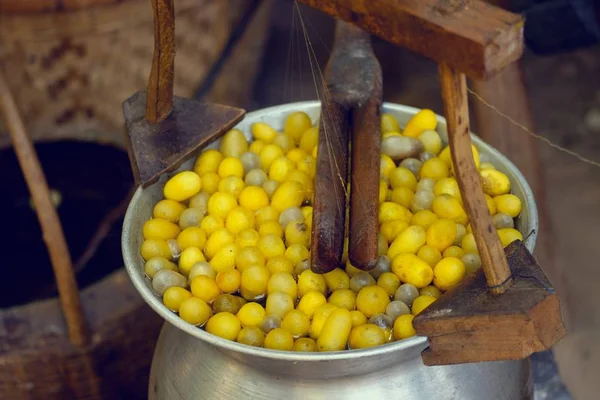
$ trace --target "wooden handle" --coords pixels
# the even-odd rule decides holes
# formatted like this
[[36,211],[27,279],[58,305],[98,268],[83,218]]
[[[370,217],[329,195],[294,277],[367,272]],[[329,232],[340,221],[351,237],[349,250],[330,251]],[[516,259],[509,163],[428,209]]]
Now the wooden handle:
[[80,302],[78,288],[73,271],[70,256],[60,221],[50,198],[49,188],[34,147],[26,131],[15,102],[2,74],[0,72],[0,108],[3,112],[6,124],[18,159],[32,197],[36,212],[42,229],[43,235],[51,260],[61,302],[62,309],[67,323],[70,341],[75,345],[82,345],[88,342],[88,334]]
[[465,75],[455,70],[447,64],[440,64],[439,69],[444,110],[447,122],[448,138],[456,176],[482,262],[488,286],[492,292],[499,294],[504,292],[512,283],[510,270],[502,244],[494,227],[493,222],[486,203],[480,180],[480,175],[476,167],[472,153],[469,123],[468,100],[467,96]]
[[151,72],[149,79],[147,91],[146,119],[153,124],[159,123],[168,117],[173,107],[174,64],[175,50],[175,34],[174,7],[173,0],[152,0],[152,4],[154,15],[154,51]]
[[[352,129],[351,176],[350,199],[348,257],[353,266],[364,271],[374,270],[377,262],[378,251],[379,219],[378,221],[379,204],[381,130],[381,97],[374,97],[362,106],[352,111]],[[379,85],[379,94],[381,94],[381,85]]]
[[521,56],[523,52],[523,17],[476,0],[297,0],[339,19],[349,22],[383,39],[432,59],[439,63],[446,63],[475,79],[488,79]]
[[314,273],[326,273],[336,268],[341,263],[345,232],[347,193],[349,138],[349,109],[345,103],[343,95],[346,93],[343,85],[347,84],[346,76],[341,71],[343,63],[340,57],[344,54],[344,43],[348,43],[343,26],[343,22],[337,22],[332,54],[325,69],[326,85],[321,101],[321,111],[313,209],[313,221],[311,247],[311,268]]
[[354,41],[349,50],[354,54],[355,60],[352,64],[355,70],[354,75],[350,77],[354,82],[355,87],[354,91],[362,93],[362,97],[353,108],[351,113],[352,123],[351,174],[349,226],[349,235],[348,257],[353,266],[364,271],[372,270],[376,266],[378,254],[378,246],[379,224],[378,219],[381,152],[381,110],[383,93],[382,88],[382,74],[380,65],[372,50],[370,35],[351,25],[346,26],[353,31]]
[[325,71],[327,90],[323,97],[315,189],[315,197],[311,251],[311,267],[315,272],[324,273],[336,268],[340,264],[343,247],[346,217],[349,139],[352,134],[352,158],[351,185],[349,197],[350,210],[348,259],[359,269],[369,270],[375,267],[377,259],[378,227],[380,143],[380,115],[382,96],[382,85],[381,68],[372,50],[370,36],[365,32],[347,23],[337,20],[333,50]]

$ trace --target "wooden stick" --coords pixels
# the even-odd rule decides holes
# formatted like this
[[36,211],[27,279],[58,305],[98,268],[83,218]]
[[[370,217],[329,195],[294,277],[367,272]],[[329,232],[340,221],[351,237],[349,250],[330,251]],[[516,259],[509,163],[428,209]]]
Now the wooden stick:
[[311,244],[311,271],[318,273],[327,273],[336,268],[341,262],[344,244],[346,215],[350,118],[349,106],[346,101],[347,90],[344,84],[348,83],[346,77],[341,71],[340,65],[345,64],[341,57],[347,55],[349,51],[344,51],[349,44],[348,29],[342,21],[336,21],[336,26],[332,53],[325,68],[325,83],[328,90],[324,90],[322,98],[317,161],[314,194],[312,235]]
[[82,345],[88,342],[88,333],[80,301],[77,283],[73,274],[71,259],[60,221],[51,200],[48,185],[32,142],[27,134],[14,99],[11,94],[2,73],[0,73],[0,108],[3,112],[6,124],[18,159],[32,197],[35,208],[42,230],[44,240],[48,249],[68,330],[71,343],[75,345]]
[[371,35],[349,24],[347,29],[354,35],[351,39],[353,43],[350,48],[356,55],[355,67],[359,72],[354,77],[350,75],[349,80],[362,81],[362,84],[354,83],[355,90],[364,92],[360,99],[356,98],[356,103],[351,111],[351,140],[352,146],[350,160],[350,179],[351,183],[349,207],[348,258],[353,266],[364,271],[368,271],[374,269],[377,263],[379,225],[378,221],[379,203],[379,192],[381,152],[381,110],[383,94],[382,87],[382,74],[380,65],[372,50]]
[[166,119],[172,110],[173,106],[174,67],[175,49],[175,34],[174,7],[173,0],[152,0],[152,4],[154,15],[154,42],[155,46],[154,50],[152,66],[147,89],[146,119],[151,123],[156,124]]
[[341,105],[333,95],[322,99],[317,160],[317,176],[315,180],[314,193],[312,236],[311,243],[311,271],[321,274],[330,272],[340,264],[344,245],[347,197],[349,112]]
[[502,293],[512,284],[511,273],[502,244],[494,227],[492,218],[487,207],[481,184],[480,177],[475,165],[472,153],[469,124],[468,100],[467,96],[465,75],[455,70],[446,64],[440,64],[439,69],[444,110],[447,122],[448,138],[456,176],[467,211],[481,259],[488,286],[492,292],[498,294]]

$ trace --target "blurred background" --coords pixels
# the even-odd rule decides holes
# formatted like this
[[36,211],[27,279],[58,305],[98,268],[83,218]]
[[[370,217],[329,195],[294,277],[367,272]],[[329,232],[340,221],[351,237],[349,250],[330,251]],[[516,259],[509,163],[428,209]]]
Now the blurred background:
[[[45,170],[68,241],[85,309],[98,346],[92,386],[99,392],[118,393],[126,398],[144,398],[151,352],[162,320],[148,309],[131,286],[122,268],[120,237],[123,216],[134,184],[123,142],[121,102],[147,84],[153,50],[152,17],[149,0],[28,1],[0,0],[0,69],[7,78]],[[531,132],[587,159],[600,160],[600,33],[594,1],[503,1],[506,7],[527,15],[525,34],[528,49],[522,60],[489,83],[470,82],[473,129],[521,168],[536,193],[541,223],[536,255],[561,297],[568,334],[550,354],[538,356],[537,399],[597,399],[600,392],[600,299],[600,248],[597,235],[600,224],[600,169],[533,136]],[[175,95],[203,98],[252,110],[293,101],[316,99],[315,80],[329,57],[334,25],[333,19],[291,0],[175,0],[177,45]],[[64,371],[72,367],[57,353],[68,352],[50,262],[19,166],[7,135],[0,125],[0,201],[4,231],[0,245],[3,274],[0,284],[0,398],[18,398],[25,392],[34,397],[41,388],[22,384],[30,376],[58,362],[64,369],[48,374],[45,393],[74,399],[82,389],[75,383],[66,388],[52,379],[82,380],[88,373],[80,370],[66,379]],[[384,100],[443,112],[435,63],[374,38],[374,48],[384,71]]]

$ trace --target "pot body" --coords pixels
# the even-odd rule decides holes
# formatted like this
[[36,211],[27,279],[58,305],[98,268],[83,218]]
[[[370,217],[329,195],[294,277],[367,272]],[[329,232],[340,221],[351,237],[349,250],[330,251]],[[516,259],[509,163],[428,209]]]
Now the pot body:
[[509,400],[532,399],[533,388],[529,360],[481,363],[434,367],[427,367],[422,363],[420,352],[427,347],[426,340],[401,351],[389,351],[374,357],[356,357],[352,360],[310,361],[269,360],[223,350],[187,334],[169,323],[165,323],[161,332],[154,355],[150,376],[149,399],[156,400],[178,399],[211,400],[236,400],[245,399],[268,400],[317,399],[358,400],[371,399],[432,400]]
[[[427,337],[415,337],[373,348],[329,353],[293,353],[251,347],[217,337],[186,323],[166,308],[155,294],[143,272],[144,263],[139,252],[142,240],[142,225],[151,217],[153,207],[162,197],[164,184],[176,171],[162,177],[155,185],[136,191],[125,217],[122,242],[125,265],[134,285],[148,304],[168,322],[163,328],[154,354],[148,398],[157,400],[178,399],[210,400],[243,399],[392,399],[415,400],[419,399],[502,400],[531,399],[533,395],[529,360],[468,364],[427,368],[422,362],[420,354],[427,346]],[[521,174],[508,159],[473,135],[473,142],[479,151],[481,160],[491,162],[510,179],[513,193],[523,201],[523,210],[516,223],[517,228],[528,238],[525,243],[531,252],[534,248],[538,230],[537,210],[531,189]],[[315,121],[319,117],[320,103],[314,101],[282,105],[249,113],[237,127],[249,136],[251,123],[266,122],[281,132],[285,117],[294,111],[303,110]],[[383,112],[393,114],[403,127],[419,109],[387,103],[383,107]],[[444,140],[447,136],[445,119],[438,117],[438,131]],[[189,160],[180,169],[190,169],[195,161]],[[218,142],[208,147],[217,148]]]

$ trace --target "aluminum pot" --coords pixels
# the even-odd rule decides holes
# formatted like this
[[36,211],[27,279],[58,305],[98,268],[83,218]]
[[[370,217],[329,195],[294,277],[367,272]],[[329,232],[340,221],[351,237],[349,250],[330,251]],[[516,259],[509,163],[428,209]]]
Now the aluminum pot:
[[[166,308],[152,290],[148,279],[144,276],[142,259],[139,251],[142,240],[142,225],[151,217],[153,206],[162,198],[162,189],[169,176],[163,176],[157,183],[145,189],[137,189],[125,217],[122,242],[125,265],[134,285],[147,303],[167,321],[160,335],[153,359],[149,389],[149,399],[209,400],[246,399],[401,399],[405,400],[488,399],[529,399],[533,396],[529,360],[469,364],[435,367],[425,367],[420,357],[421,351],[427,347],[427,337],[415,337],[374,348],[330,353],[293,353],[251,347],[217,337],[186,323]],[[537,211],[531,189],[521,174],[509,160],[474,135],[473,140],[483,159],[490,161],[510,178],[513,193],[523,200],[523,210],[516,227],[525,234],[532,232],[526,243],[529,250],[533,251],[538,226]],[[307,112],[314,121],[319,117],[320,104],[317,100],[277,106],[249,113],[238,126],[248,137],[251,123],[262,121],[281,131],[285,116],[298,109]],[[394,114],[402,126],[419,110],[411,107],[386,103],[383,107],[384,112]],[[446,135],[445,120],[438,116],[438,131],[444,139]],[[193,160],[183,165],[181,169],[191,169]],[[210,147],[216,148],[219,143],[213,143]]]

